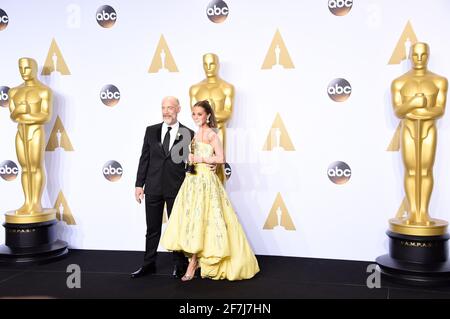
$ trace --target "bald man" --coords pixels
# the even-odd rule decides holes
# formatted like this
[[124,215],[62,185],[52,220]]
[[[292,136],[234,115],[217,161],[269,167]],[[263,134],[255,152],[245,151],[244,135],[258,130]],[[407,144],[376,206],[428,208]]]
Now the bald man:
[[[178,122],[177,116],[180,111],[180,105],[177,98],[170,96],[163,98],[161,110],[164,122],[147,127],[139,163],[135,187],[135,198],[139,204],[145,198],[147,228],[146,237],[146,246],[143,266],[130,275],[133,279],[148,274],[156,272],[155,262],[160,238],[164,206],[166,203],[168,216],[170,216],[174,201],[179,189],[185,178],[185,164],[189,151],[188,147],[194,135],[193,131]],[[173,252],[174,265],[173,275],[178,278],[182,277],[186,270],[188,262],[183,253]]]

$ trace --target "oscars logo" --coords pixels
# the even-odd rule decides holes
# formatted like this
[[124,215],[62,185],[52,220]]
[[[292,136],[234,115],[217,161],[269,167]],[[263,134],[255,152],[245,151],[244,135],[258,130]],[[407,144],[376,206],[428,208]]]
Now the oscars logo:
[[351,170],[349,166],[349,165],[344,162],[340,161],[336,161],[329,165],[327,172],[328,178],[334,183],[340,185],[347,183],[351,176]]
[[286,206],[282,198],[280,193],[278,193],[263,227],[263,229],[269,230],[280,229],[283,227],[286,231],[287,230],[295,231],[296,229]]
[[62,191],[60,191],[58,195],[57,199],[55,203],[54,208],[57,209],[57,219],[60,221],[64,221],[69,225],[76,225],[76,223],[72,213],[69,207],[66,199]]
[[331,13],[337,16],[344,16],[348,14],[351,9],[353,4],[353,0],[329,0],[328,3],[328,7]]
[[9,97],[8,93],[10,88],[6,86],[0,86],[0,106],[3,107],[8,107],[9,105]]
[[19,172],[19,170],[17,166],[13,161],[7,160],[0,164],[0,177],[7,181],[11,181],[15,180]]
[[294,65],[292,61],[286,46],[279,30],[277,30],[273,38],[272,42],[264,60],[262,67],[262,69],[278,69],[278,70],[286,68],[287,69],[293,69]]
[[52,130],[45,150],[48,151],[62,150],[67,151],[75,151],[70,140],[63,124],[59,116],[57,116],[54,126]]
[[100,93],[100,98],[104,105],[111,107],[116,105],[119,102],[120,98],[120,93],[119,89],[115,86],[111,84],[108,84],[103,87]]
[[96,13],[96,19],[98,24],[104,28],[111,28],[115,23],[117,19],[117,14],[115,10],[111,6],[105,5],[99,8]]
[[9,18],[5,11],[1,9],[0,10],[0,31],[5,30],[9,22]]
[[390,59],[388,63],[390,65],[395,64],[399,64],[403,61],[408,61],[408,57],[410,50],[411,46],[418,42],[417,37],[413,29],[410,21],[408,21],[398,41]]
[[103,170],[102,171],[104,176],[108,181],[115,182],[119,180],[122,177],[123,171],[121,164],[116,161],[112,160],[110,161],[109,161],[103,166]]
[[149,68],[148,73],[156,73],[160,72],[163,73],[174,72],[178,72],[178,69],[165,39],[162,34],[161,36],[154,54],[151,64]]
[[44,65],[42,69],[41,75],[49,75],[54,72],[61,75],[69,75],[71,74],[68,67],[58,46],[55,40],[56,39],[52,39],[51,45],[46,58]]
[[294,151],[295,149],[289,135],[284,123],[279,113],[277,113],[269,133],[266,139],[266,141],[263,147],[263,151]]
[[350,83],[346,80],[342,78],[337,78],[330,82],[327,89],[328,96],[334,101],[338,102],[342,102],[348,99],[352,91],[352,89]]
[[209,20],[215,23],[221,23],[225,21],[228,16],[229,12],[229,9],[227,5],[224,1],[220,0],[212,0],[207,7],[206,13]]

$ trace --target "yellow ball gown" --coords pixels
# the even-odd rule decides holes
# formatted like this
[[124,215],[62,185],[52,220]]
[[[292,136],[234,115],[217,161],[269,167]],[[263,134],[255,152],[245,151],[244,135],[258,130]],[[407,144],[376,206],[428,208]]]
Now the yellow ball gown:
[[[173,208],[161,241],[163,247],[170,251],[182,251],[187,255],[196,254],[201,268],[201,274],[202,278],[236,280],[252,278],[259,270],[258,263],[235,213],[225,190],[217,175],[209,169],[205,163],[195,164],[196,174],[187,174],[175,200]],[[215,152],[210,144],[195,141],[195,156],[210,157]]]

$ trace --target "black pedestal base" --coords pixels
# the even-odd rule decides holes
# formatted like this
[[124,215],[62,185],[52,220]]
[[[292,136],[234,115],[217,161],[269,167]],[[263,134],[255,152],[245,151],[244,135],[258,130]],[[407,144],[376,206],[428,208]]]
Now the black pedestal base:
[[389,241],[389,254],[378,257],[376,261],[380,267],[382,276],[386,279],[393,282],[425,286],[438,286],[450,284],[450,263],[448,260],[448,243],[449,235],[435,236],[415,236],[399,234],[388,231]]
[[24,264],[43,263],[52,261],[56,259],[64,257],[68,252],[67,243],[56,238],[56,220],[46,222],[27,224],[15,224],[5,223],[5,245],[0,245],[0,264]]

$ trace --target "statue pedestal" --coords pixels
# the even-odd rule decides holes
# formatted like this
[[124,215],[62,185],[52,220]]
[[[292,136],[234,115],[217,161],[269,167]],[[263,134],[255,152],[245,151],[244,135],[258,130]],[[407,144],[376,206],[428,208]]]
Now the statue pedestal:
[[378,257],[376,261],[380,267],[382,275],[386,280],[399,283],[426,286],[438,286],[450,284],[450,263],[448,260],[448,241],[450,237],[448,234],[433,236],[418,236],[401,234],[390,231],[386,231],[389,238],[389,254]]
[[[6,263],[15,264],[21,264],[42,263],[51,261],[58,258],[64,257],[68,252],[67,243],[56,238],[56,226],[58,222],[55,218],[56,210],[53,209],[45,211],[42,215],[38,214],[34,216],[30,215],[16,215],[18,219],[8,218],[15,214],[6,213],[6,221],[3,225],[5,228],[5,245],[0,245],[0,264]],[[35,220],[44,219],[45,221],[34,222],[30,223],[17,223],[19,219],[26,220],[27,217]]]

